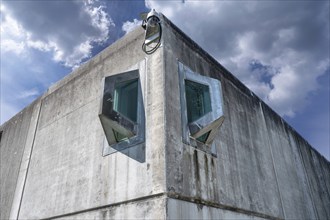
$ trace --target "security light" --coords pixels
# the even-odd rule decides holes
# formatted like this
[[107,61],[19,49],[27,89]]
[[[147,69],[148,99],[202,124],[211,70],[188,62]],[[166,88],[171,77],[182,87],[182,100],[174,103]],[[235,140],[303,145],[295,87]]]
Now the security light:
[[153,8],[148,14],[146,13],[142,13],[141,16],[142,20],[143,18],[142,26],[145,30],[145,38],[144,42],[142,46],[142,50],[147,54],[151,54],[157,50],[161,43],[161,41],[162,29],[160,20],[159,15]]

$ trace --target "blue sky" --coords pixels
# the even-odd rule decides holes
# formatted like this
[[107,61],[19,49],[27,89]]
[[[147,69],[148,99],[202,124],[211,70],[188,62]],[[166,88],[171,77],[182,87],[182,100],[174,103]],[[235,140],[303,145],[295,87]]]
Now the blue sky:
[[46,91],[48,87],[62,78],[82,63],[86,61],[131,30],[139,24],[139,14],[154,8],[165,15],[237,77],[279,114],[315,148],[329,160],[330,156],[329,137],[329,77],[330,73],[329,66],[329,28],[330,24],[329,1],[193,1],[189,0],[169,1],[101,1],[90,0],[68,1],[45,0],[33,1],[1,1],[1,125]]

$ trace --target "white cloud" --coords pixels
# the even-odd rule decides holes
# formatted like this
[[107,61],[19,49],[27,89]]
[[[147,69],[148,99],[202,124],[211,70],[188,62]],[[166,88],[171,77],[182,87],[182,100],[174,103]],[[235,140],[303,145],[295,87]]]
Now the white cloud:
[[324,1],[318,2],[270,2],[250,1],[246,2],[228,1],[187,1],[183,3],[179,1],[158,1],[146,0],[146,6],[163,13],[212,55],[282,116],[292,117],[307,104],[307,95],[318,88],[317,80],[329,67],[329,2]]
[[104,42],[108,39],[109,29],[114,24],[105,11],[105,6],[95,1],[38,1],[5,1],[1,11],[3,16],[1,28],[1,34],[2,36],[1,43],[4,49],[1,53],[12,52],[18,54],[26,52],[28,48],[33,48],[42,51],[52,52],[54,61],[63,63],[66,67],[72,67],[78,65],[82,60],[91,56],[91,51],[94,44],[100,44]]
[[25,33],[24,29],[22,27],[18,22],[8,15],[5,7],[4,7],[2,8],[1,9],[2,18],[1,25],[1,33],[2,37],[6,37],[9,36],[17,38],[21,38],[24,37]]
[[125,33],[126,34],[130,32],[138,26],[139,26],[143,23],[141,22],[143,21],[135,19],[131,22],[132,21],[128,21],[124,22],[123,27],[122,25],[122,29]]
[[29,37],[27,37],[27,39],[26,43],[27,47],[36,49],[42,51],[47,51],[47,52],[51,50],[51,49],[55,47],[54,44],[48,43],[48,44],[44,42],[40,41],[33,41],[29,40]]
[[6,9],[2,4],[1,6],[1,27],[0,31],[1,35],[1,52],[4,53],[9,53],[7,52],[13,53],[17,55],[21,55],[25,49],[25,45],[24,40],[26,37],[26,33],[20,24],[15,20],[11,17],[6,14]]
[[22,54],[25,48],[25,46],[24,42],[18,42],[14,40],[8,39],[2,39],[1,42],[1,49],[3,53],[11,52],[17,55],[18,55]]
[[35,98],[40,95],[40,93],[38,89],[36,88],[32,88],[32,89],[21,91],[16,97],[16,98],[21,99]]

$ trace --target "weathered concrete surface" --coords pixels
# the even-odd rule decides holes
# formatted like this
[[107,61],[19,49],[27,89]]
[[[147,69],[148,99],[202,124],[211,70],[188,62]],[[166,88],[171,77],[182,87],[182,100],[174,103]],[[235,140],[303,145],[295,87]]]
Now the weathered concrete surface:
[[[324,207],[330,207],[329,174],[329,162],[320,155],[276,114],[265,104],[232,75],[179,30],[169,22],[164,22],[164,47],[166,106],[166,162],[167,190],[180,198],[198,203],[223,206],[229,209],[248,210],[253,214],[261,214],[267,218],[310,219],[316,218],[323,219],[330,218],[329,210]],[[223,91],[225,120],[219,131],[215,142],[217,149],[216,157],[182,143],[181,119],[177,118],[181,115],[179,92],[178,60],[195,72],[221,80]],[[187,209],[187,215],[182,214],[178,215],[183,218],[188,218],[192,217]]]
[[319,198],[313,198],[311,197],[307,178],[302,160],[299,154],[299,148],[305,147],[303,146],[307,144],[299,143],[300,136],[293,131],[276,115],[269,109],[263,108],[263,114],[265,121],[265,126],[267,129],[269,141],[273,157],[273,161],[277,177],[278,185],[280,190],[285,218],[314,219],[318,217],[314,204],[314,200]]
[[224,210],[219,208],[209,207],[211,206],[205,206],[189,202],[175,199],[168,199],[167,204],[166,211],[167,215],[166,218],[169,219],[190,219],[188,220],[197,219],[233,219],[260,220],[264,218],[254,216],[233,211]]
[[[43,96],[1,127],[2,134],[1,149],[1,218],[37,219],[42,218],[81,219],[146,218],[152,219],[173,218],[189,219],[194,218],[232,218],[257,219],[261,218],[310,219],[330,219],[330,163],[320,155],[274,112],[232,75],[166,19],[163,22],[163,44],[152,56],[147,56],[142,52],[143,30],[139,28],[112,45],[49,89]],[[143,101],[146,117],[146,140],[142,147],[143,151],[134,147],[130,148],[125,153],[117,152],[102,158],[102,152],[105,138],[98,116],[103,77],[127,71],[134,69],[146,72],[140,80],[143,88]],[[217,151],[216,156],[206,153],[182,142],[182,132],[178,69],[178,60],[194,71],[220,80],[222,84],[225,120],[214,142]],[[143,160],[135,160],[133,155],[144,153]]]
[[[306,174],[307,174],[310,192],[312,197],[317,214],[318,219],[330,219],[330,192],[328,187],[330,182],[329,173],[329,162],[317,152],[310,148],[310,147],[303,139],[299,139],[296,141],[300,144],[301,155],[304,165]],[[328,165],[328,169],[324,170],[326,162]]]
[[25,142],[24,151],[20,165],[20,167],[19,174],[17,179],[16,188],[12,204],[10,214],[10,219],[15,219],[18,217],[20,206],[21,198],[23,194],[28,173],[30,163],[30,159],[33,151],[33,147],[35,138],[36,130],[38,123],[40,114],[41,102],[39,98],[38,100],[34,102],[31,106],[32,107],[33,105],[33,110],[30,123],[27,137]]
[[95,220],[102,219],[153,219],[151,220],[158,219],[165,219],[165,196],[159,197],[151,197],[144,200],[124,203],[116,204],[106,208],[98,208],[94,210],[88,210],[84,212],[80,213],[74,213],[70,214],[60,217],[56,217],[53,219],[61,219],[80,220],[87,219],[85,220],[97,219]]
[[18,184],[21,190],[25,181],[21,182],[19,177],[24,180],[27,168],[20,170],[22,164],[26,165],[26,156],[29,156],[30,151],[34,137],[36,123],[39,112],[38,100],[37,100],[19,113],[9,121],[0,127],[2,134],[0,145],[1,164],[0,169],[1,169],[0,186],[1,191],[0,208],[0,219],[9,219],[12,206],[15,204],[15,189],[17,195],[23,192],[16,188],[16,184]]
[[[19,219],[28,219],[49,218],[67,213],[72,213],[161,193],[165,191],[164,132],[163,72],[162,54],[160,49],[151,57],[146,58],[141,49],[141,43],[144,36],[142,29],[131,33],[111,46],[51,88],[41,98],[41,105],[40,114],[36,131],[31,132],[35,137],[26,180],[23,176],[17,182],[25,184],[23,193],[18,199]],[[147,77],[143,80],[145,85],[143,98],[146,112],[146,124],[145,161],[141,163],[120,152],[102,158],[104,134],[98,118],[99,104],[101,99],[102,77],[113,74],[117,74],[128,70],[142,62],[146,62]],[[4,147],[0,147],[5,159],[0,163],[11,164],[7,161],[12,161],[12,166],[3,165],[6,169],[2,174],[6,182],[2,185],[1,208],[4,218],[8,218],[11,207],[11,201],[15,190],[17,175],[9,175],[18,172],[23,152],[26,135],[30,134],[28,128],[33,105],[23,112],[26,116],[22,117],[25,121],[14,126],[8,125],[18,121],[17,117],[11,120],[4,127],[3,139]],[[134,153],[134,147],[127,152]],[[117,213],[126,208],[121,207]]]

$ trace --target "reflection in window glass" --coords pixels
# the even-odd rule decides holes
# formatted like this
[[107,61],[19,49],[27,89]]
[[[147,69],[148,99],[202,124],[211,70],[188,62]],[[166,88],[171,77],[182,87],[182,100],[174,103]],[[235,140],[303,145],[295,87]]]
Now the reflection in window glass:
[[[188,123],[190,123],[200,118],[211,111],[211,100],[210,96],[209,87],[205,85],[188,80],[185,80],[185,89],[186,95],[187,109]],[[200,137],[200,138],[207,139],[208,133],[206,134]]]
[[205,143],[211,131],[208,132],[201,136],[195,139],[203,143]]
[[114,135],[117,142],[124,141],[122,140],[128,139],[127,136],[124,135],[114,130],[113,131]]
[[115,85],[113,108],[114,110],[120,113],[129,119],[134,122],[137,122],[137,105],[138,83],[138,79],[128,81],[119,83]]

